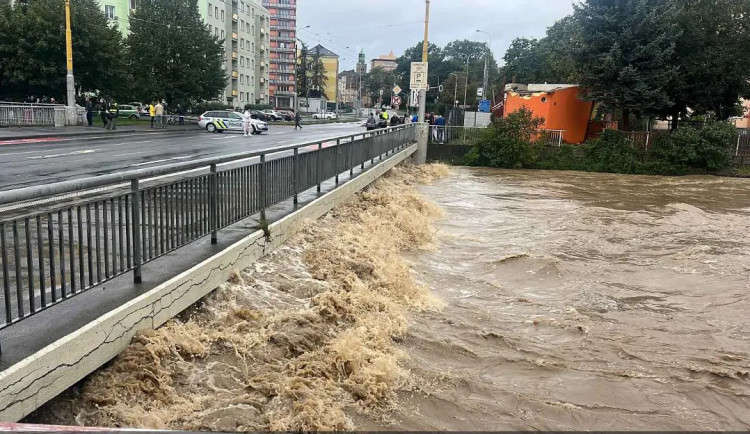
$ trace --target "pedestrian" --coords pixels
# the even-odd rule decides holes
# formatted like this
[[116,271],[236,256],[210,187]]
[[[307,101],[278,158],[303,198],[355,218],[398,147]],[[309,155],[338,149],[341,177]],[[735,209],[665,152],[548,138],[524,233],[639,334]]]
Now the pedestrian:
[[102,122],[103,126],[103,128],[106,128],[108,123],[107,114],[108,110],[108,106],[104,98],[100,99],[99,109]]
[[251,130],[252,118],[252,113],[251,111],[248,107],[243,114],[243,118],[244,136],[247,137],[250,135]]
[[301,122],[301,115],[298,109],[295,113],[295,129],[296,131],[299,127],[300,131],[302,129]]
[[161,102],[157,102],[156,107],[155,105],[156,127],[158,129],[165,128],[164,124],[163,126],[164,120],[164,107]]
[[108,114],[108,118],[109,122],[108,121],[107,129],[116,130],[117,119],[119,116],[119,107],[116,102],[112,102],[109,106]]
[[184,109],[180,106],[182,105],[178,104],[177,109],[177,113],[179,117],[179,125],[184,125]]
[[155,111],[155,104],[153,100],[149,105],[149,112],[151,124],[151,128],[154,128],[154,123],[156,114]]
[[88,127],[91,127],[93,124],[93,104],[90,97],[87,97],[86,100],[85,111],[86,109],[86,118]]
[[439,115],[435,120],[435,127],[437,131],[437,139],[439,143],[443,144],[445,140],[445,124],[446,126],[445,118]]

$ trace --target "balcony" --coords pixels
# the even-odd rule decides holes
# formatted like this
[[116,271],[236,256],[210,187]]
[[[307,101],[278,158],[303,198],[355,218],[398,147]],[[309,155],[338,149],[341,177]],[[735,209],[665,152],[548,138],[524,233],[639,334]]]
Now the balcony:
[[236,41],[238,38],[238,34],[234,32],[232,34],[232,39]]
[[260,35],[265,35],[266,31],[267,30],[263,27],[260,27]]
[[266,67],[266,63],[264,61],[260,61],[260,68],[262,69]]
[[265,83],[265,79],[264,77],[260,77],[259,83],[260,82],[261,84]]
[[262,43],[259,47],[261,53],[265,51],[266,50],[266,46],[263,44]]
[[272,58],[271,61],[272,63],[281,64],[294,64],[295,62],[295,60],[293,59],[277,58]]
[[294,53],[296,49],[292,48],[272,47],[271,46],[271,50],[272,52],[287,53]]
[[235,89],[233,89],[232,92],[232,96],[236,96],[238,95],[238,91]]
[[274,16],[275,19],[280,20],[287,20],[289,21],[296,20],[296,14],[294,15],[278,15]]
[[238,20],[238,14],[234,13],[232,15],[232,21],[237,22]]
[[277,24],[272,24],[270,27],[271,30],[284,30],[288,29],[293,30],[295,29],[295,26],[290,24],[284,23],[279,23]]
[[233,51],[232,54],[232,59],[237,59],[238,57],[238,53],[235,51]]
[[285,36],[271,36],[270,39],[271,41],[288,42],[294,42],[295,40],[294,38]]
[[274,92],[276,96],[294,96],[295,94],[295,92],[291,91],[282,91],[278,90]]
[[233,70],[231,74],[233,79],[237,79],[238,77],[238,72],[237,70]]
[[268,81],[270,82],[270,84],[278,85],[282,84],[287,85],[292,85],[296,83],[292,80],[284,79],[272,79]]
[[294,10],[296,9],[296,5],[281,3],[273,1],[268,1],[270,2],[264,2],[264,7],[269,8],[274,8],[285,9]]

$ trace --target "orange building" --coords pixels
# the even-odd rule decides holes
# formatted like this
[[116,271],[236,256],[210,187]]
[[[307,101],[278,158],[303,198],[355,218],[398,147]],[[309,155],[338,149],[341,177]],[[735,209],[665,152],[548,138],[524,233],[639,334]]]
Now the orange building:
[[519,85],[509,85],[510,90],[506,93],[504,116],[517,111],[524,107],[532,111],[534,116],[544,118],[542,128],[546,130],[564,130],[563,139],[566,143],[579,144],[585,142],[588,123],[592,113],[593,102],[583,100],[579,98],[579,87],[575,85],[547,84],[539,85],[531,84],[527,86]]

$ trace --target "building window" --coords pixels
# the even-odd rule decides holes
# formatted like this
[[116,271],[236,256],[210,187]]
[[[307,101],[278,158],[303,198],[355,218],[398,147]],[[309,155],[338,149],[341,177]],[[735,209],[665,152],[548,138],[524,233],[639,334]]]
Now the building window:
[[240,43],[240,48],[243,49],[244,49],[245,46],[244,39],[241,38]]
[[223,30],[221,30],[221,39],[225,39],[225,31]]
[[208,14],[209,16],[213,16],[213,8],[211,3],[208,3]]
[[240,9],[243,13],[245,9],[245,3],[243,2],[240,3],[241,7]]
[[225,20],[225,14],[223,9],[221,12],[221,21],[224,22]]
[[105,5],[105,15],[107,19],[115,20],[115,6],[107,5]]
[[214,27],[214,36],[217,37],[219,36],[219,30],[217,26],[215,29]]
[[136,8],[136,0],[130,0],[130,8],[131,10],[135,10]]
[[241,20],[241,31],[244,31],[245,29],[245,24],[244,20]]
[[242,56],[240,56],[240,66],[243,67],[244,67],[244,57]]

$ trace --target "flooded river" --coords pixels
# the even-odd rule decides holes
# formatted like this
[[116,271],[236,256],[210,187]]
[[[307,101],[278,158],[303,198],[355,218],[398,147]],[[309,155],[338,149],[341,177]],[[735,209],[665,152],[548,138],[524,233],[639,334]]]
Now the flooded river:
[[[405,429],[678,430],[728,429],[747,430],[750,424],[750,180],[704,177],[667,178],[557,172],[456,169],[452,176],[420,188],[421,193],[442,208],[446,217],[438,223],[440,244],[438,251],[411,255],[414,273],[448,305],[441,313],[417,314],[401,347],[407,353],[417,392],[406,394],[391,426]],[[364,428],[378,428],[384,425],[362,420]]]
[[[750,180],[706,177],[666,178],[577,173],[456,168],[447,177],[443,166],[401,169],[308,228],[280,251],[240,272],[200,304],[158,330],[140,334],[119,358],[28,418],[34,422],[199,430],[333,430],[337,429],[406,430],[750,430]],[[443,177],[416,188],[418,182]]]

